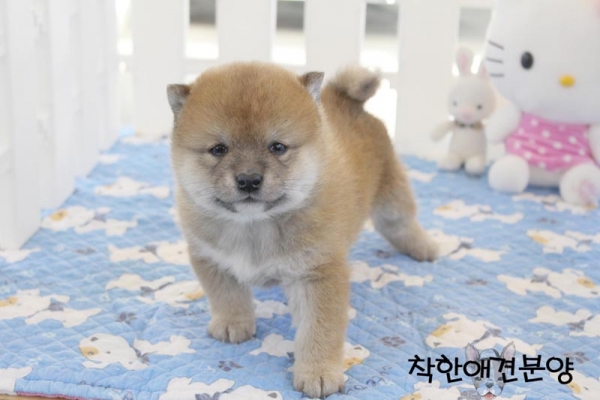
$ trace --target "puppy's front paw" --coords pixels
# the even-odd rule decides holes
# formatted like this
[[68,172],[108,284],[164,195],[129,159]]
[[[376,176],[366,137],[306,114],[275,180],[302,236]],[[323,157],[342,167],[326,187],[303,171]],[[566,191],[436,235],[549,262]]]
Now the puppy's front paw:
[[344,386],[344,378],[341,366],[314,365],[309,363],[296,363],[294,366],[294,385],[295,389],[304,393],[310,397],[315,398],[325,397],[343,390]]
[[232,320],[224,318],[213,317],[209,324],[208,329],[209,334],[216,339],[221,341],[233,343],[239,343],[251,339],[254,335],[256,331],[255,323],[253,319],[237,320]]
[[415,240],[407,249],[407,255],[418,261],[424,262],[425,261],[431,262],[436,260],[439,255],[439,245],[432,239],[426,234],[423,236]]

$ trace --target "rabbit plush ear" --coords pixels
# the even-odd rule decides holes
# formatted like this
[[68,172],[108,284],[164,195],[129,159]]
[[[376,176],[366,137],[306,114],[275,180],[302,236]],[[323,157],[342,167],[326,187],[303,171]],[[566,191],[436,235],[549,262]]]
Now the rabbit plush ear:
[[471,73],[471,69],[473,61],[473,53],[469,48],[461,47],[457,52],[457,56],[456,60],[459,72],[461,76],[470,75]]
[[489,77],[487,69],[484,61],[482,61],[479,68],[478,73],[477,73],[480,78],[484,79],[488,79]]

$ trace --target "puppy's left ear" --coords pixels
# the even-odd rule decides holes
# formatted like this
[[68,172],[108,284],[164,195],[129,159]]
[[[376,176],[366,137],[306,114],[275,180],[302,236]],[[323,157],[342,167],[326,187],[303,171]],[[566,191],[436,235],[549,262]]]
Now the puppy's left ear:
[[468,344],[465,350],[466,356],[466,360],[469,361],[475,361],[479,360],[480,356],[479,352],[472,344]]
[[507,361],[512,361],[514,358],[516,352],[516,348],[515,347],[514,342],[510,342],[502,351],[501,356],[501,358]]
[[168,100],[171,108],[174,114],[176,119],[183,108],[185,104],[190,93],[190,86],[182,84],[172,84],[167,86],[167,90]]
[[320,102],[321,92],[322,85],[324,77],[324,72],[309,72],[299,77],[300,82],[307,90],[316,103]]

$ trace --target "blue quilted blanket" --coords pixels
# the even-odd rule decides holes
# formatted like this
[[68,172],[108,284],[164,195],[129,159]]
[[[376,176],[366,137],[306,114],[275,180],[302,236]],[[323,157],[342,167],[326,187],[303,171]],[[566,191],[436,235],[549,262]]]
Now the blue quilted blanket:
[[[148,141],[129,135],[104,156],[92,175],[78,182],[76,192],[61,208],[44,213],[41,230],[19,251],[0,251],[0,393],[102,399],[295,399],[303,396],[292,388],[293,330],[283,294],[279,289],[256,290],[257,337],[238,346],[217,342],[205,333],[209,318],[207,301],[189,266],[184,243],[176,224],[167,140]],[[600,211],[576,208],[561,202],[555,192],[535,190],[513,197],[492,192],[484,179],[438,172],[432,162],[409,157],[405,158],[420,204],[420,219],[442,245],[443,258],[434,263],[418,263],[396,252],[367,224],[350,257],[353,290],[345,353],[347,384],[341,397],[362,399],[449,400],[480,398],[464,367],[466,345],[472,342],[479,349],[502,349],[512,341],[516,347],[514,382],[507,383],[499,399],[600,399],[600,371]],[[438,361],[444,356],[454,364],[448,374]],[[534,360],[540,368],[522,370]]]

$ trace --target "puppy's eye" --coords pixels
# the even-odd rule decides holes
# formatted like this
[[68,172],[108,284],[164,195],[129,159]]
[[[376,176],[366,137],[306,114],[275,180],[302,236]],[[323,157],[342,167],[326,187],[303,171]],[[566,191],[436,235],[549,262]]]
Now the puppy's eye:
[[483,109],[483,105],[478,105],[477,108],[478,110],[482,110]]
[[213,155],[218,156],[224,156],[228,151],[228,150],[227,146],[219,144],[210,149],[210,151]]
[[522,55],[521,60],[521,64],[522,66],[525,70],[529,70],[533,67],[534,63],[534,57],[530,52],[526,52]]
[[278,155],[283,155],[287,150],[287,146],[284,145],[284,144],[277,142],[275,143],[273,143],[269,148],[269,149],[273,154]]

